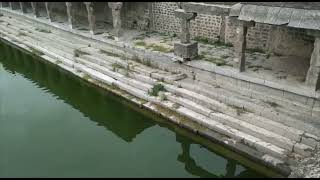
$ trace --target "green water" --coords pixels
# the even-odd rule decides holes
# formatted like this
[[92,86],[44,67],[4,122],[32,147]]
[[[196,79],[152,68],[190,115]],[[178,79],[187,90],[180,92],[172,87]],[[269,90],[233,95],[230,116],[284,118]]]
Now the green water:
[[86,83],[53,66],[47,64],[20,50],[0,42],[0,177],[266,177],[231,158],[226,157],[204,146],[194,135],[174,126],[166,121],[147,112],[140,111],[131,104],[122,99]]

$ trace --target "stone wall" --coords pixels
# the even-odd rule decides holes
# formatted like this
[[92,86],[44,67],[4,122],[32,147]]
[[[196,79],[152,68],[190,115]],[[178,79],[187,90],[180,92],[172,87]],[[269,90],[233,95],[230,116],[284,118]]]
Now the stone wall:
[[[173,2],[155,2],[152,7],[153,12],[154,30],[163,33],[171,34],[174,33],[179,34],[180,30],[180,19],[175,17],[174,12],[178,7],[177,3]],[[199,36],[210,39],[216,40],[218,37],[222,19],[220,16],[215,16],[202,14],[198,14],[195,20],[191,21],[191,38]]]
[[313,50],[314,37],[310,36],[307,35],[304,29],[300,29],[287,27],[275,27],[271,29],[270,38],[270,43],[269,45],[270,51],[280,54],[293,55],[310,59],[311,54]]

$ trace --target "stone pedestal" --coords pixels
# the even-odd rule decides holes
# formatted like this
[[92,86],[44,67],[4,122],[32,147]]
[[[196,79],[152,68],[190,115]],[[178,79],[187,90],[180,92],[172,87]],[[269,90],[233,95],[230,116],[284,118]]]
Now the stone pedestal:
[[185,60],[190,60],[198,56],[198,44],[197,42],[185,43],[178,42],[174,44],[174,54],[177,56],[181,57]]

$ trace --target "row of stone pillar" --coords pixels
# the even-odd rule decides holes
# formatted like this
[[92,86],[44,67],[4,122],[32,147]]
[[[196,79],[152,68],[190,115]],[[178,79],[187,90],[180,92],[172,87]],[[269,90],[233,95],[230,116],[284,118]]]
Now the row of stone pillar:
[[[121,14],[120,14],[122,6],[123,6],[123,2],[109,2],[107,7],[111,8],[112,12],[113,22],[114,34],[117,38],[121,36]],[[89,29],[91,34],[95,34],[96,32],[96,21],[94,9],[93,2],[84,2],[88,15]],[[68,19],[69,27],[72,29],[76,28],[75,27],[75,11],[74,3],[72,2],[66,2],[66,6]],[[52,2],[44,2],[48,18],[49,18],[50,22],[54,22],[52,15]],[[31,3],[32,11],[34,15],[36,18],[40,17],[39,7],[38,6],[38,2],[29,2]],[[27,9],[25,5],[25,2],[20,2],[20,8],[23,13],[27,13]],[[9,7],[13,10],[15,10],[19,8],[13,6],[12,2],[9,2]],[[0,6],[3,7],[3,3],[1,2],[0,1]]]

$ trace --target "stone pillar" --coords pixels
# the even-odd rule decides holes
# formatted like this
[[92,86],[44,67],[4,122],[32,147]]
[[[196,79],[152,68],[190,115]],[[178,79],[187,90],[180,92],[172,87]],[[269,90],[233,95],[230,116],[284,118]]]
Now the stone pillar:
[[228,17],[223,15],[221,17],[221,22],[219,30],[219,40],[220,42],[224,42],[225,43],[226,25]]
[[123,3],[121,2],[109,2],[108,4],[109,8],[113,9],[112,10],[113,23],[114,33],[114,34],[117,40],[121,35],[122,31],[121,24],[121,9],[123,5]]
[[38,18],[36,17],[40,17],[40,15],[39,10],[37,4],[38,6],[37,2],[31,2],[32,9],[35,17]]
[[51,2],[45,2],[46,11],[47,13],[47,17],[48,17],[50,22],[53,22],[54,20],[52,16],[52,6]]
[[310,65],[306,78],[306,85],[312,88],[312,89],[317,90],[320,88],[320,36],[316,36],[315,39],[314,45],[314,49],[311,56]]
[[91,2],[84,2],[84,3],[86,6],[87,11],[88,15],[89,29],[91,34],[94,35],[95,33],[96,28],[95,19],[94,10],[93,3]]
[[66,2],[67,12],[68,17],[68,21],[70,29],[73,29],[75,26],[75,18],[74,20],[75,15],[74,17],[75,12],[74,8],[71,6],[73,5],[72,2]]
[[25,5],[25,2],[20,2],[20,6],[22,13],[27,13],[27,9]]
[[198,56],[198,46],[197,42],[191,42],[190,39],[190,21],[196,19],[194,18],[198,15],[196,13],[190,12],[186,12],[186,11],[182,9],[178,9],[176,10],[175,11],[175,16],[181,19],[180,40],[180,42],[174,44],[174,54],[183,58],[184,62],[186,60],[190,60],[195,57]]
[[244,72],[245,70],[245,57],[246,43],[246,39],[248,28],[254,26],[255,24],[256,23],[252,22],[239,21],[239,25],[237,29],[237,40],[235,44],[235,56],[236,60],[238,63],[239,72]]

